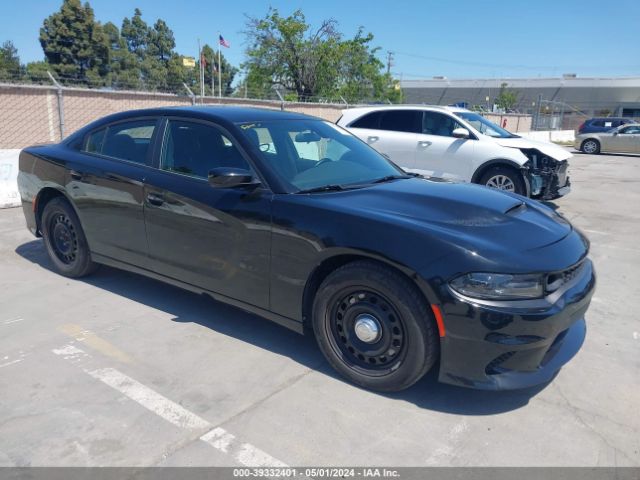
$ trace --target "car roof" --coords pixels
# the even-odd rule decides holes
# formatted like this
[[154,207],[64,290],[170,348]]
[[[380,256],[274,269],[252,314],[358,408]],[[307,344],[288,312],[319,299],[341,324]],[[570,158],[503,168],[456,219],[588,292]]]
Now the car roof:
[[593,117],[589,119],[586,121],[605,120],[624,120],[633,121],[633,120],[627,117]]
[[110,122],[130,118],[145,116],[153,116],[174,115],[204,119],[208,119],[220,122],[240,123],[273,120],[317,119],[318,118],[295,112],[287,112],[273,109],[263,108],[216,105],[214,106],[202,105],[194,106],[174,106],[132,110],[117,113],[100,119],[100,122]]
[[448,112],[452,113],[463,112],[472,112],[469,110],[464,108],[453,106],[432,105],[418,104],[404,104],[400,105],[376,105],[355,107],[342,110],[342,116],[339,122],[342,125],[352,122],[368,113],[387,110],[416,110]]

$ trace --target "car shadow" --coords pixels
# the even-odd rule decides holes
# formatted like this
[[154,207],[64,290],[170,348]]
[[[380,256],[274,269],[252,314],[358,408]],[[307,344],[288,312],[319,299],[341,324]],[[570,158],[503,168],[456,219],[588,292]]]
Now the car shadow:
[[540,203],[556,211],[560,208],[559,205],[558,205],[552,201],[546,200],[540,200]]
[[605,152],[598,154],[586,154],[578,150],[574,149],[571,153],[575,155],[576,154],[587,157],[589,156],[594,157],[600,156],[623,157],[640,158],[640,154],[628,153],[623,153]]
[[[271,352],[286,356],[303,365],[330,377],[342,380],[323,358],[312,335],[301,336],[296,333],[258,316],[219,302],[206,295],[199,295],[147,277],[109,267],[103,265],[96,273],[80,280],[94,286],[173,315],[172,322],[195,323],[217,332],[251,344]],[[437,364],[427,375],[412,387],[402,392],[379,395],[410,402],[421,408],[447,413],[467,415],[487,415],[511,411],[524,406],[548,384],[516,391],[480,391],[444,384],[437,382]],[[34,240],[17,247],[15,252],[25,259],[45,269],[56,272],[41,240]]]

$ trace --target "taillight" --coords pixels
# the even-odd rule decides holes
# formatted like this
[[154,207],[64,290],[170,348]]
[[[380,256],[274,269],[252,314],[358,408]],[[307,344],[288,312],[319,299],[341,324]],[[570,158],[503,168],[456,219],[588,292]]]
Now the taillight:
[[581,132],[583,129],[585,125],[585,123],[582,123],[578,128],[578,132]]

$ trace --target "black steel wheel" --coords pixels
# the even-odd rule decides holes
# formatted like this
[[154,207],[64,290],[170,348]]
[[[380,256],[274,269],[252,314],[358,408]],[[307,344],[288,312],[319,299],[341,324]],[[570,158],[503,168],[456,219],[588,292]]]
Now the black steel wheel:
[[372,261],[357,261],[341,267],[328,276],[319,288],[314,302],[313,327],[319,345],[325,356],[336,370],[355,383],[364,387],[381,391],[395,391],[407,388],[421,378],[436,360],[439,349],[437,329],[428,306],[414,285],[404,276],[392,269]]
[[369,375],[384,375],[390,373],[395,365],[402,360],[406,351],[406,331],[401,317],[388,299],[376,291],[355,287],[339,294],[330,313],[327,326],[330,330],[328,337],[332,346],[341,357],[346,358],[353,369]]
[[76,259],[78,248],[78,237],[72,222],[70,218],[65,213],[59,212],[52,216],[48,229],[51,233],[53,251],[60,261],[68,265],[72,264]]
[[58,272],[69,277],[80,277],[88,274],[95,270],[96,264],[92,262],[85,236],[76,213],[66,199],[58,197],[48,202],[44,208],[41,220],[41,230],[47,251]]

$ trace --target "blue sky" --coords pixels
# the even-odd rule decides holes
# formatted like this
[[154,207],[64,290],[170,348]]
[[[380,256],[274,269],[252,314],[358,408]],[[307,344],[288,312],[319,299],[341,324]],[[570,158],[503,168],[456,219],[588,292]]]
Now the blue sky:
[[[177,1],[155,0],[90,0],[99,21],[111,21],[120,27],[123,17],[132,15],[136,6],[142,10],[144,19],[150,24],[162,17],[174,31],[178,50],[181,54],[197,56],[197,38],[214,45],[218,29],[232,45],[224,53],[236,66],[243,61],[245,14],[263,16],[271,4],[285,15],[300,7],[314,26],[326,18],[332,17],[339,21],[341,31],[346,35],[352,36],[361,25],[375,36],[374,44],[381,47],[381,58],[388,49],[395,52],[394,74],[405,79],[444,75],[451,78],[559,76],[564,73],[576,73],[580,76],[640,76],[640,2],[636,0],[617,0],[609,2],[586,0],[461,0],[383,1],[371,0],[269,1],[249,0],[237,1],[183,0]],[[61,0],[6,0],[3,5],[0,21],[0,42],[10,39],[17,46],[22,62],[41,60],[43,56],[38,40],[38,32],[44,18],[60,8]]]

